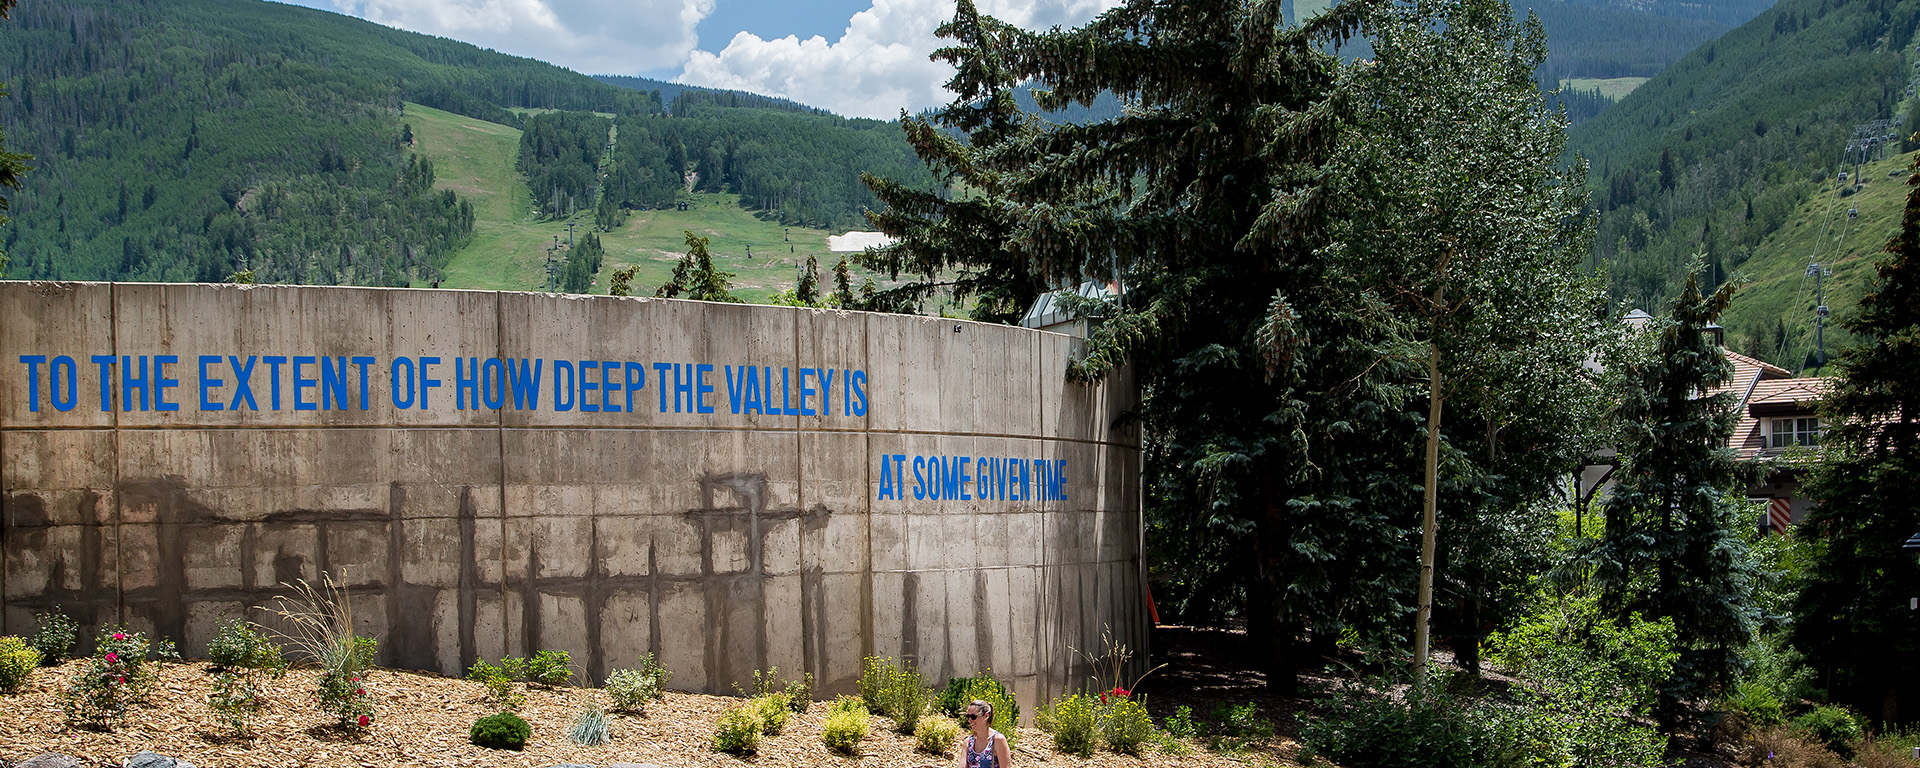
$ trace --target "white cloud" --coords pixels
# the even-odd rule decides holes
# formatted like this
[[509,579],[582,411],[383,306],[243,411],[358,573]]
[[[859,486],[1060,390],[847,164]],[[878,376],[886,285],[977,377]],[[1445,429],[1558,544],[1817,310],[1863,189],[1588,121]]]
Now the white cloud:
[[[768,41],[747,32],[738,32],[721,52],[692,51],[677,81],[692,85],[741,90],[784,97],[846,115],[884,119],[896,117],[902,108],[913,113],[951,100],[943,85],[953,74],[949,65],[927,59],[934,50],[949,42],[936,37],[933,30],[954,15],[953,0],[875,0],[871,8],[854,15],[838,41],[832,43],[817,35],[802,41],[793,35]],[[979,3],[980,11],[1029,29],[1079,24],[1118,4],[1120,0],[985,0]]]
[[329,0],[339,11],[392,27],[453,38],[516,55],[535,58],[589,74],[626,74],[679,65],[696,46],[695,26],[713,11],[714,0]]

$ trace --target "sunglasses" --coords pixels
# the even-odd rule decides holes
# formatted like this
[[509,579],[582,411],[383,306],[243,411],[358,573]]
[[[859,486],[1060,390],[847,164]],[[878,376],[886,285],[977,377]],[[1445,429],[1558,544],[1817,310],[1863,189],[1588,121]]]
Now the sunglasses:
[[977,713],[973,713],[969,712],[964,715],[967,720],[971,721],[984,716],[983,714]]

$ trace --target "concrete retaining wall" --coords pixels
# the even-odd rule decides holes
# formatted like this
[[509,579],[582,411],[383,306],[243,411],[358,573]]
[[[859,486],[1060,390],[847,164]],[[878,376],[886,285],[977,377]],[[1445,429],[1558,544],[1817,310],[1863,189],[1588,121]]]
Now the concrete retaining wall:
[[[345,573],[363,631],[381,639],[381,664],[458,674],[477,659],[565,649],[595,681],[651,650],[674,672],[674,687],[722,693],[760,667],[814,671],[829,692],[852,691],[865,655],[913,658],[935,679],[991,668],[1029,702],[1082,679],[1070,648],[1099,648],[1102,629],[1143,651],[1147,625],[1141,578],[1137,432],[1111,424],[1134,400],[1130,379],[1087,388],[1063,379],[1075,339],[1023,329],[929,318],[679,301],[482,292],[267,286],[0,282],[0,633],[28,634],[34,612],[58,606],[91,627],[119,623],[174,638],[196,655],[225,618],[254,617],[289,580]],[[930,456],[957,482],[931,484]]]

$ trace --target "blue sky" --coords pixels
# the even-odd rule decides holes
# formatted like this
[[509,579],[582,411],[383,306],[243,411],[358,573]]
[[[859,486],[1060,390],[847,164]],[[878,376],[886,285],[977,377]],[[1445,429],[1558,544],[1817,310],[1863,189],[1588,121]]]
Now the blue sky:
[[[294,3],[355,16],[392,27],[456,39],[508,53],[539,59],[587,74],[641,75],[694,85],[742,90],[788,98],[844,115],[886,119],[947,103],[949,97],[942,86],[952,69],[927,57],[941,45],[934,28],[953,15],[954,0],[343,0],[287,0]],[[1026,28],[1080,24],[1120,0],[975,0],[982,11]]]
[[818,35],[828,40],[838,40],[853,15],[872,6],[872,0],[814,0],[810,2],[778,2],[766,0],[716,0],[713,12],[697,26],[699,48],[712,51],[724,48],[737,32],[745,31],[767,40],[793,35],[801,39]]

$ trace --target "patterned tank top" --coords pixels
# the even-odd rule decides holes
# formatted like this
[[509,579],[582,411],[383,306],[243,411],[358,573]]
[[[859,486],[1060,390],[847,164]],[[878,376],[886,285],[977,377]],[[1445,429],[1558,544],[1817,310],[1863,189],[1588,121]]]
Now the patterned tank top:
[[1000,735],[997,731],[990,730],[988,740],[985,749],[975,752],[975,737],[970,735],[968,741],[966,763],[967,768],[1004,768],[997,765],[993,750],[993,738]]

